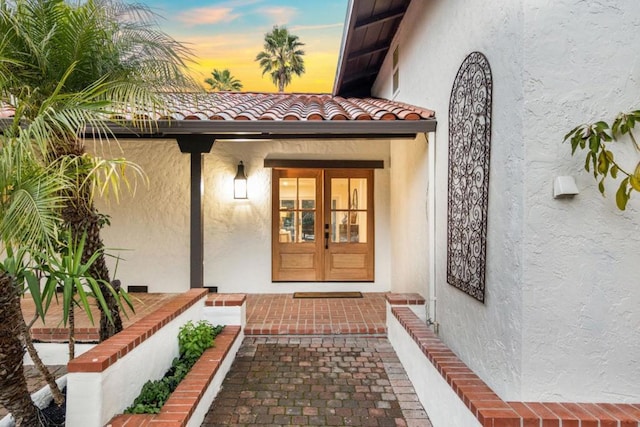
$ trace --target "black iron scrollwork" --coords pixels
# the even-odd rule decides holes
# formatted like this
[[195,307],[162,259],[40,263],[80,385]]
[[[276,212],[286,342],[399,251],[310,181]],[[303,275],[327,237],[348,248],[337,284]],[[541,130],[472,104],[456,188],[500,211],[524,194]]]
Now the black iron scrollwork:
[[486,57],[481,52],[473,52],[466,57],[459,69],[452,88],[449,109],[448,212],[447,249],[447,282],[482,302],[485,296],[486,246],[491,128],[492,88],[492,78],[490,66]]

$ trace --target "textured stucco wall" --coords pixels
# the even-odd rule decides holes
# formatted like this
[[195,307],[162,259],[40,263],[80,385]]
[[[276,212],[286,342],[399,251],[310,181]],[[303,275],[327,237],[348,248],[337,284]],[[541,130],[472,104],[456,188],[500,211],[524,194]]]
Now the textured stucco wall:
[[[435,210],[436,220],[435,287],[431,283],[431,291],[437,298],[437,319],[442,339],[501,396],[517,397],[520,389],[522,334],[521,269],[522,209],[522,185],[521,165],[523,153],[522,132],[522,86],[516,77],[522,74],[522,14],[517,2],[487,1],[436,1],[412,1],[395,41],[399,43],[400,88],[394,99],[434,109],[438,120],[437,130],[430,140],[435,146]],[[493,127],[491,159],[486,287],[486,303],[481,304],[446,283],[446,253],[448,108],[451,87],[459,67],[466,55],[475,50],[481,51],[488,57],[494,78],[493,99]],[[391,64],[389,56],[374,88],[376,96],[391,97]],[[414,253],[410,263],[424,262],[424,254]],[[423,182],[421,192],[427,194],[427,182]],[[392,159],[392,168],[398,164]],[[415,235],[416,241],[423,237]]]
[[[121,142],[125,158],[138,164],[143,168],[149,179],[149,186],[139,185],[134,196],[125,194],[118,204],[112,197],[107,204],[102,200],[97,200],[101,212],[111,215],[111,226],[103,229],[102,236],[109,253],[120,256],[115,277],[122,280],[123,285],[148,285],[150,292],[183,292],[189,289],[189,202],[190,162],[189,155],[181,154],[175,140],[133,140]],[[113,277],[115,263],[112,259],[110,264]]]
[[[633,0],[589,2],[575,0],[488,2],[431,0],[413,2],[395,41],[400,43],[400,91],[392,95],[389,57],[374,89],[375,94],[435,109],[439,124],[435,137],[436,270],[437,318],[443,340],[504,399],[523,400],[637,401],[640,394],[640,335],[640,323],[637,254],[640,243],[639,197],[634,197],[626,213],[617,212],[613,199],[615,188],[608,188],[608,199],[600,198],[592,177],[582,170],[583,160],[573,157],[561,138],[573,125],[602,117],[612,119],[618,111],[636,108],[640,69],[631,48],[640,42],[640,13]],[[487,262],[487,292],[484,306],[446,284],[446,207],[449,92],[459,65],[467,54],[475,50],[483,52],[491,63],[494,84]],[[581,192],[574,200],[554,200],[551,195],[553,178],[559,175],[575,175]]]
[[[526,139],[524,232],[525,237],[523,265],[524,271],[523,398],[550,400],[566,399],[637,402],[640,398],[640,267],[637,260],[640,243],[640,197],[635,193],[625,214],[619,212],[614,204],[615,187],[608,187],[606,200],[599,195],[593,177],[583,170],[584,156],[571,158],[568,144],[561,144],[564,134],[577,124],[602,118],[610,121],[620,111],[639,108],[640,67],[635,50],[640,43],[640,11],[636,0],[599,1],[556,0],[552,1],[525,1],[524,40],[525,135]],[[581,193],[572,200],[555,200],[550,196],[552,179],[558,175],[574,175]]]
[[428,194],[423,190],[428,183],[428,147],[425,135],[420,135],[413,141],[399,141],[391,144],[390,186],[393,190],[391,194],[391,266],[392,282],[394,292],[417,292],[427,299],[429,296],[428,282],[429,266],[428,258],[429,248],[429,233],[427,217],[428,205]]
[[[278,293],[283,292],[328,290],[353,290],[380,292],[391,290],[389,180],[389,140],[362,141],[328,140],[286,141],[273,140],[258,142],[217,141],[209,154],[204,154],[204,278],[206,286],[217,286],[220,292]],[[271,169],[262,168],[266,157],[277,158],[343,159],[384,160],[386,167],[375,171],[376,270],[375,283],[271,283]],[[127,260],[120,263],[117,276],[126,285],[148,285],[150,292],[179,292],[189,288],[189,187],[190,155],[180,153],[176,141],[145,141],[128,140],[121,142],[125,157],[140,164],[149,176],[150,188],[139,188],[135,197],[125,197],[120,204],[101,205],[104,211],[112,215],[112,226],[104,230],[106,246],[128,249],[120,254]],[[244,161],[248,179],[248,200],[233,200],[232,183],[239,160]]]

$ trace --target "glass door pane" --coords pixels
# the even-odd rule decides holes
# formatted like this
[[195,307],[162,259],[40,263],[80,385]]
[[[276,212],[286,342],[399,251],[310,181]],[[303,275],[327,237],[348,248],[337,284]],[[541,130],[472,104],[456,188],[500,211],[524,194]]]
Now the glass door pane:
[[314,242],[316,240],[315,231],[315,227],[317,214],[316,187],[316,178],[279,178],[279,209],[280,213],[279,242],[284,243]]
[[331,198],[330,205],[330,230],[331,242],[336,243],[366,243],[367,239],[367,178],[331,178],[330,183]]

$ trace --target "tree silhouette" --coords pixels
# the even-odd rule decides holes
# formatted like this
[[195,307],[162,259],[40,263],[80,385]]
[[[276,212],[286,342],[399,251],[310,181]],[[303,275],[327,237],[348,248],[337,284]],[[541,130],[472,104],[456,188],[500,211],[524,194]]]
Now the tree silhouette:
[[204,79],[206,84],[210,85],[210,89],[214,91],[240,91],[243,87],[241,81],[232,76],[228,69],[220,70],[215,68],[212,72],[212,77]]
[[301,76],[305,71],[303,56],[305,53],[301,48],[305,44],[300,42],[298,36],[290,34],[285,27],[274,26],[272,31],[266,34],[264,40],[264,50],[257,55],[255,60],[258,61],[262,70],[262,75],[269,73],[273,82],[278,88],[278,92],[283,92],[285,87],[290,84],[293,75]]

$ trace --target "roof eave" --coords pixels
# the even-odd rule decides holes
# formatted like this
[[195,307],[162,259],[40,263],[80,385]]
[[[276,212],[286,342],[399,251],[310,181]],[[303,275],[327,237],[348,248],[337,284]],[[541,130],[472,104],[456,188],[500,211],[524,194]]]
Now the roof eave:
[[[109,124],[109,130],[118,137],[135,137],[158,138],[192,134],[210,134],[220,138],[228,135],[228,139],[259,139],[285,137],[290,138],[303,137],[326,138],[359,138],[402,137],[436,131],[436,119],[423,120],[353,121],[206,121],[191,120],[171,121],[157,121],[145,129],[138,128],[124,124]],[[92,129],[88,129],[85,135],[93,135]]]
[[355,20],[353,14],[354,4],[354,0],[349,0],[347,7],[347,9],[340,50],[337,65],[336,74],[334,80],[334,84],[332,92],[332,96],[337,96],[342,84],[344,69],[346,62],[347,56],[345,52],[347,46],[353,30],[353,26],[355,25]]

